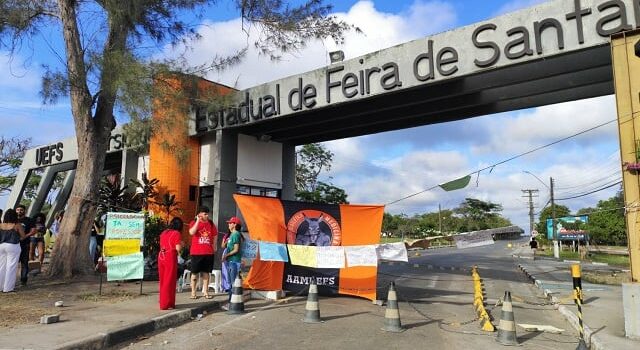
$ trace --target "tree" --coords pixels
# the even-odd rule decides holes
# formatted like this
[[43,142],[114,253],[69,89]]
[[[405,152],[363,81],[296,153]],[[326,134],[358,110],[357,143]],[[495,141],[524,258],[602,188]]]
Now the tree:
[[296,190],[311,192],[315,191],[318,184],[318,177],[321,172],[330,170],[334,154],[328,150],[321,144],[316,143],[304,145],[296,152]]
[[471,198],[466,198],[464,202],[460,204],[460,206],[454,209],[454,212],[459,215],[464,219],[465,224],[464,231],[481,230],[491,228],[506,226],[510,224],[508,220],[501,217],[502,205]]
[[[547,219],[552,219],[552,210],[551,206],[547,206],[540,212],[539,217],[539,221],[536,225],[536,229],[540,235],[547,238]],[[555,214],[556,219],[563,217],[570,216],[570,212],[569,208],[563,205],[555,205],[555,210],[556,216]]]
[[[159,94],[168,89],[156,86],[163,82],[170,86],[173,81],[162,78],[169,72],[178,72],[171,77],[181,77],[198,70],[221,69],[241,58],[244,50],[228,57],[218,58],[205,67],[188,67],[183,60],[154,61],[154,49],[160,50],[167,44],[187,43],[198,37],[193,25],[180,16],[204,13],[207,5],[218,4],[217,0],[102,0],[88,1],[66,0],[31,0],[27,1],[0,1],[0,46],[6,46],[13,52],[19,52],[23,41],[35,39],[40,32],[49,41],[54,34],[59,34],[65,52],[54,52],[62,61],[62,71],[49,66],[43,77],[42,96],[45,103],[53,103],[64,96],[69,98],[77,138],[78,156],[75,180],[60,234],[53,252],[49,268],[50,275],[68,277],[92,272],[92,265],[87,250],[90,228],[96,213],[97,194],[111,131],[116,127],[115,110],[126,113],[132,119],[148,118]],[[307,0],[294,7],[281,0],[228,0],[241,14],[244,31],[254,27],[262,33],[253,45],[265,54],[277,59],[278,53],[299,49],[309,40],[329,37],[339,42],[343,40],[342,33],[352,27],[328,14],[332,7],[323,4],[322,0]]]
[[342,204],[348,204],[346,191],[333,185],[322,182],[318,182],[318,183],[314,191],[297,191],[296,196],[299,200],[308,202],[317,203]]
[[24,139],[16,138],[5,138],[4,136],[0,136],[0,195],[10,191],[15,181],[18,170],[22,163],[22,159],[26,150],[31,146],[31,139],[29,138]]
[[599,201],[595,209],[583,212],[589,216],[589,222],[585,225],[590,237],[590,240],[597,244],[604,244],[623,245],[627,242],[625,218],[624,200],[621,190],[615,196],[603,201]]
[[321,172],[330,170],[333,157],[333,153],[325,148],[322,144],[316,143],[303,145],[296,153],[296,197],[300,200],[310,202],[321,203],[343,204],[348,203],[346,191],[329,183],[327,183],[317,180]]

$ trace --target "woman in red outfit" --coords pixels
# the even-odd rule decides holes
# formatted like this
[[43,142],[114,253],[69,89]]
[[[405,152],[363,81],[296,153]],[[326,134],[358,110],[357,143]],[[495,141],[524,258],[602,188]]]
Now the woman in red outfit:
[[171,221],[169,227],[160,234],[160,250],[158,256],[159,290],[159,305],[161,310],[171,309],[175,308],[177,271],[177,258],[180,253],[182,248],[181,239],[181,232],[183,228],[183,222],[179,217],[174,217]]

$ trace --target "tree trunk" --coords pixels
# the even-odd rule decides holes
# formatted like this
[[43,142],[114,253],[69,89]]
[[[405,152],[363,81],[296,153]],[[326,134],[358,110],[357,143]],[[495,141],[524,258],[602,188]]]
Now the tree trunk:
[[[93,271],[93,263],[90,259],[89,250],[89,236],[96,212],[99,182],[103,171],[110,134],[116,125],[112,115],[115,96],[112,84],[107,84],[106,90],[101,94],[96,107],[95,116],[92,117],[93,99],[87,85],[87,73],[78,27],[76,9],[77,4],[76,0],[58,0],[59,13],[62,26],[67,63],[67,73],[70,85],[69,92],[78,149],[78,159],[74,184],[56,243],[52,255],[49,270],[49,276],[69,278],[78,274],[86,274]],[[103,88],[106,81],[114,81],[115,77],[110,76],[100,81]],[[109,41],[105,45],[105,51],[113,50]],[[123,36],[119,36],[121,42]]]
[[97,195],[101,172],[94,169],[104,169],[106,149],[104,140],[100,140],[100,135],[88,135],[78,140],[78,163],[73,187],[61,227],[60,232],[53,251],[48,275],[69,278],[76,275],[85,275],[93,272],[93,265],[89,253],[89,239],[92,225],[95,217],[98,199]]

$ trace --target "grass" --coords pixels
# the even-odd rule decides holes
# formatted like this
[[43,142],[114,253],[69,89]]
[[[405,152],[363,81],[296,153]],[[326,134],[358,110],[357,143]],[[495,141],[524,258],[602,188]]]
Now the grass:
[[606,254],[598,253],[593,253],[589,255],[589,259],[595,262],[607,263],[610,265],[625,267],[630,267],[630,260],[629,256],[621,255]]
[[[610,265],[629,268],[630,264],[629,256],[619,255],[614,254],[594,253],[589,254],[587,261],[590,261],[602,263],[606,263]],[[560,259],[575,260],[580,260],[580,256],[578,252],[568,251],[560,251]],[[539,249],[536,255],[541,256],[553,257],[553,248],[549,247],[545,247],[544,251]]]

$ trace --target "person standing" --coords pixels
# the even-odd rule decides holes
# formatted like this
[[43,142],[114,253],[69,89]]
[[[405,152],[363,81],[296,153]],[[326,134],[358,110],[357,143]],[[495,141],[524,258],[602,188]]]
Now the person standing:
[[181,232],[183,228],[183,222],[179,217],[174,217],[171,221],[168,228],[160,234],[159,243],[158,263],[159,285],[159,306],[161,310],[171,309],[175,308],[176,290],[176,284],[178,271],[177,260],[182,249],[181,238]]
[[[228,280],[232,285],[239,273],[241,266],[241,242],[242,238],[240,232],[242,224],[240,218],[233,216],[227,222],[230,233],[226,247],[226,253],[220,259],[227,264]],[[231,300],[232,288],[229,288],[229,301]],[[226,306],[227,310],[228,306]]]
[[20,254],[21,272],[21,278],[20,276],[21,285],[23,286],[27,284],[29,269],[29,257],[30,237],[34,236],[36,232],[35,226],[32,219],[26,216],[26,207],[20,203],[15,210],[18,219],[18,223],[23,224],[23,229],[25,233],[25,237],[21,239],[20,244],[21,250]]
[[533,254],[533,258],[535,261],[535,257],[538,246],[538,242],[536,241],[535,237],[532,237],[530,242],[529,244]]
[[[221,288],[224,293],[228,293],[232,286],[232,282],[229,281],[228,270],[228,264],[225,260],[221,259]],[[226,255],[227,251],[226,245],[227,245],[230,234],[230,232],[226,232],[223,237],[221,244],[221,248],[223,248],[222,256]]]
[[23,227],[19,224],[16,212],[12,209],[8,209],[4,215],[3,221],[0,225],[0,287],[3,293],[13,292],[15,287],[17,267],[21,252],[20,241],[26,238]]
[[191,237],[190,255],[191,259],[191,299],[197,299],[196,288],[199,275],[202,279],[204,288],[203,287],[204,298],[211,299],[214,297],[208,294],[208,288],[210,275],[213,269],[215,247],[218,231],[216,226],[209,218],[209,207],[203,206],[198,209],[198,213],[194,221],[191,221],[189,225],[189,233]]
[[46,229],[45,222],[46,218],[43,213],[38,213],[34,218],[35,235],[30,238],[29,257],[29,261],[34,261],[35,257],[36,249],[38,254],[38,260],[40,263],[40,269],[42,269],[42,265],[44,260],[44,238],[46,233]]

